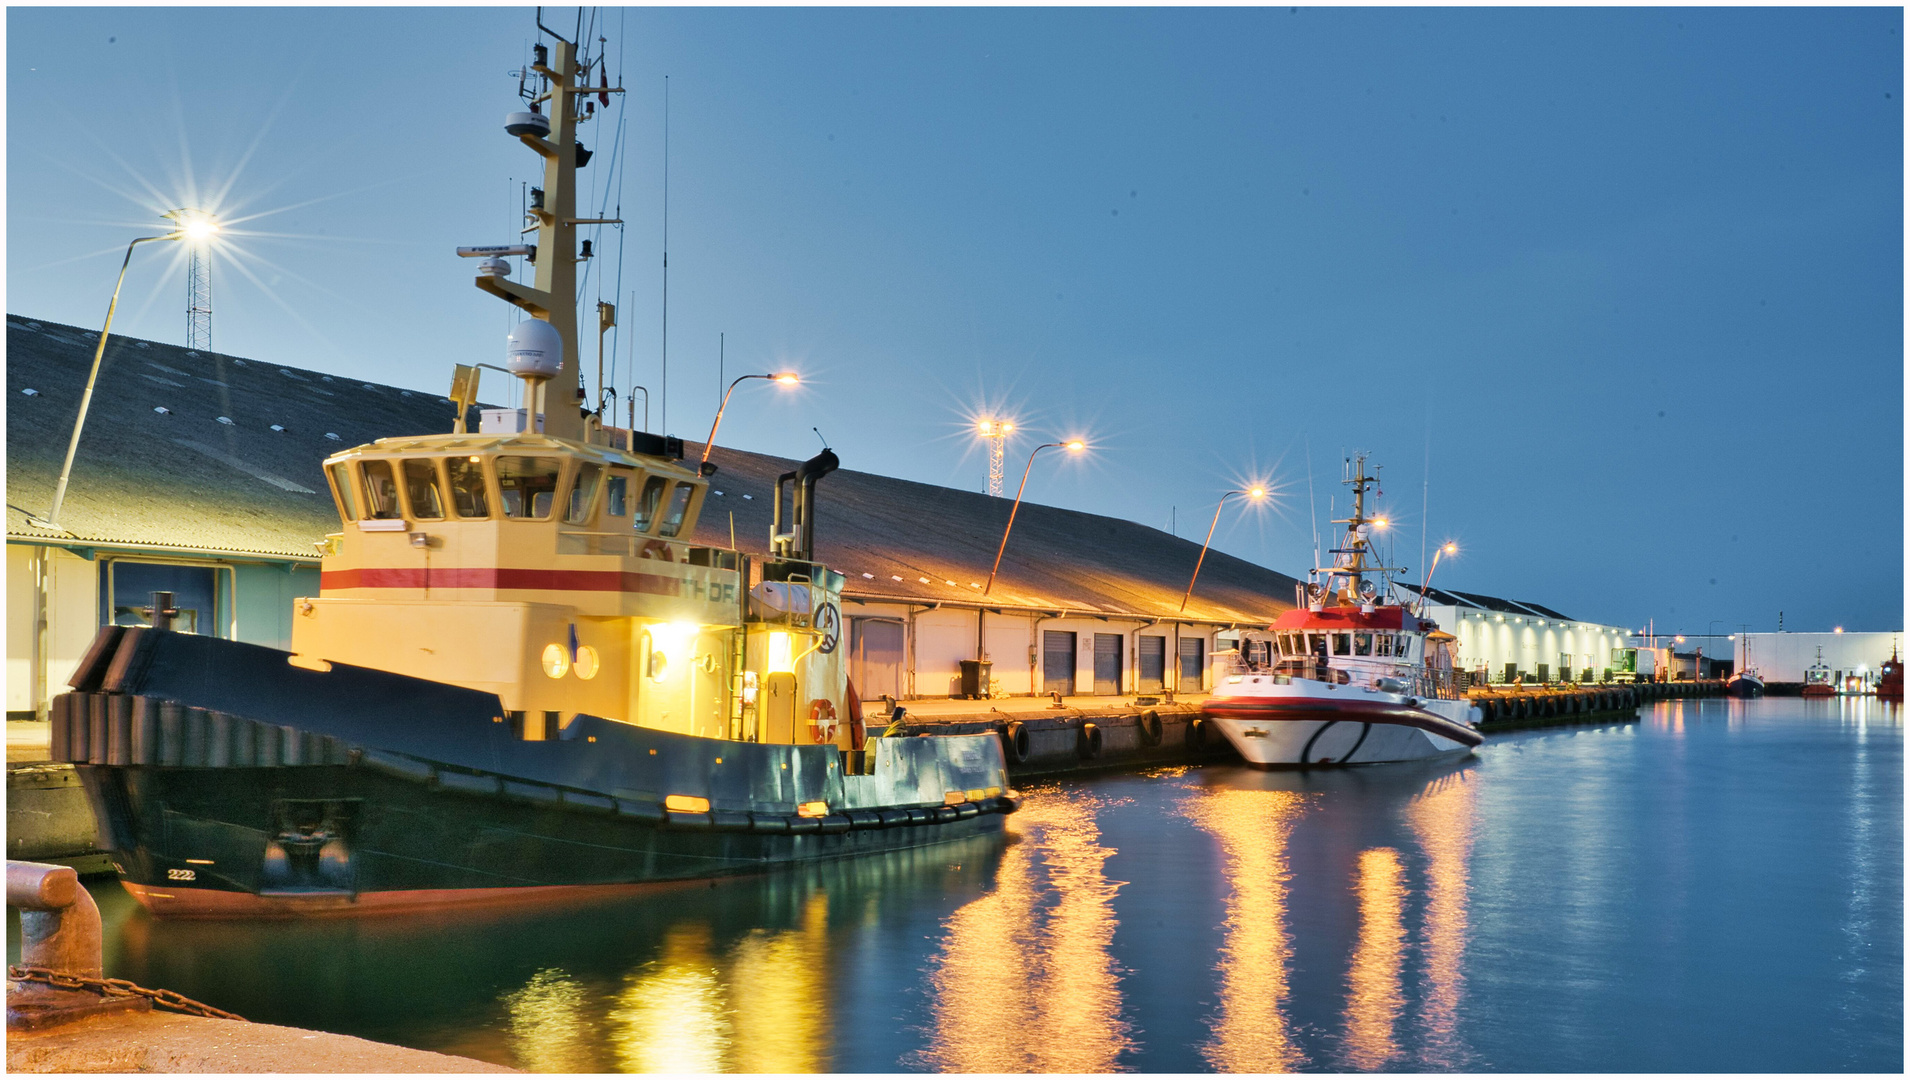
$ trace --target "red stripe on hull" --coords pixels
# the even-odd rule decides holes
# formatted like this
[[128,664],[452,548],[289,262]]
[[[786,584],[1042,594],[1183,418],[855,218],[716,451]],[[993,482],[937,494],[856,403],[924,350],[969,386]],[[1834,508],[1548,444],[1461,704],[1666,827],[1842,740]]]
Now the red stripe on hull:
[[422,589],[468,589],[619,592],[669,596],[687,596],[693,583],[690,579],[635,572],[615,571],[469,567],[433,569],[419,568],[365,568],[321,571],[321,592],[367,588]]
[[1279,701],[1209,700],[1201,706],[1205,714],[1222,718],[1270,722],[1281,721],[1317,721],[1327,719],[1340,719],[1352,722],[1393,724],[1418,728],[1470,747],[1481,745],[1485,739],[1479,733],[1432,713],[1384,703],[1336,701],[1329,699],[1288,699]]
[[125,889],[154,916],[175,918],[293,919],[411,914],[450,908],[565,905],[701,884],[701,880],[596,885],[511,887],[474,889],[416,890],[364,893],[352,897],[334,894],[268,895],[198,888],[164,888],[121,881]]

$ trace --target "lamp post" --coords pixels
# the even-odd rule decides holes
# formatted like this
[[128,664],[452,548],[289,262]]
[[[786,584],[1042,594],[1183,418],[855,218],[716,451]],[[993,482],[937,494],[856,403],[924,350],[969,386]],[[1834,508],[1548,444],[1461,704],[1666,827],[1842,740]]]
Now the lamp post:
[[1430,602],[1428,591],[1431,578],[1443,554],[1452,553],[1456,554],[1456,543],[1448,542],[1435,550],[1434,557],[1422,582],[1420,608],[1422,612],[1426,604]]
[[53,531],[61,531],[58,523],[74,460],[94,391],[117,302],[134,248],[139,244],[154,241],[186,239],[195,242],[203,242],[219,231],[219,223],[208,215],[178,211],[175,218],[180,227],[167,234],[137,238],[129,243],[109,304],[105,320],[90,370],[50,509],[45,520],[29,518],[30,524]]
[[1256,501],[1265,497],[1266,493],[1264,487],[1254,487],[1250,489],[1231,491],[1225,494],[1217,504],[1215,514],[1195,567],[1179,610],[1184,612],[1202,565],[1222,508],[1227,498],[1237,495],[1245,495]]
[[740,382],[752,379],[770,380],[783,385],[796,385],[799,381],[799,376],[793,370],[776,373],[744,375],[731,382],[725,393],[715,418],[699,464],[707,463],[712,450],[716,434],[731,394]]
[[1035,457],[1043,450],[1058,447],[1065,448],[1071,453],[1079,453],[1085,449],[1085,444],[1081,439],[1039,445],[1030,453],[1021,483],[1006,526],[987,582],[984,588],[984,597],[990,593],[1018,510]]

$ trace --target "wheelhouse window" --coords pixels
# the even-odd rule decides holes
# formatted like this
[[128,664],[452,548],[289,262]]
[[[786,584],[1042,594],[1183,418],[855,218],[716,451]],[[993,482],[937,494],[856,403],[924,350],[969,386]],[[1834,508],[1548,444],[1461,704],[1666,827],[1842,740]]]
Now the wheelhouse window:
[[453,506],[458,517],[466,519],[481,519],[490,517],[488,488],[481,458],[477,456],[448,458],[446,466]]
[[687,511],[694,493],[695,486],[687,482],[678,482],[671,496],[668,510],[664,517],[659,530],[660,535],[667,537],[675,537],[682,529]]
[[637,505],[633,522],[634,530],[640,532],[649,532],[656,521],[657,513],[669,483],[666,478],[654,476],[647,478]]
[[1343,656],[1351,654],[1351,635],[1346,633],[1331,634],[1333,654]]
[[402,461],[402,471],[405,483],[407,501],[414,519],[437,520],[444,518],[443,504],[435,458],[412,458]]
[[570,492],[569,503],[565,519],[569,524],[587,524],[590,519],[590,512],[603,471],[602,466],[594,462],[586,462],[580,466]]
[[504,517],[521,520],[546,520],[550,517],[562,468],[561,459],[523,456],[505,456],[497,458],[497,478]]
[[357,490],[352,480],[350,469],[348,463],[341,462],[331,465],[328,471],[343,520],[348,522],[357,520],[359,516]]
[[613,469],[606,483],[605,514],[609,517],[621,519],[628,515],[628,500],[631,476],[624,472]]
[[389,460],[365,460],[362,465],[367,497],[367,517],[374,519],[397,519],[403,517],[398,498],[398,486]]
[[1387,634],[1375,635],[1375,655],[1382,657],[1392,657],[1393,635]]
[[1368,656],[1373,655],[1373,635],[1369,633],[1354,634],[1354,656]]

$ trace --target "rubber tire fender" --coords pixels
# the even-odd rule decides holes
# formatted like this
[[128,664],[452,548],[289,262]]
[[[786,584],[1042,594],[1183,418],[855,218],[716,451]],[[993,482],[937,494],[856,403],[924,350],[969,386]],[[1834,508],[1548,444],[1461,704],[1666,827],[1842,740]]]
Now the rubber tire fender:
[[1150,747],[1155,747],[1160,745],[1163,739],[1164,731],[1158,712],[1152,709],[1148,709],[1141,714],[1138,721],[1139,732],[1143,745]]
[[1100,758],[1103,746],[1103,739],[1101,729],[1092,722],[1084,722],[1079,731],[1078,754],[1083,762]]
[[1024,724],[1015,720],[1005,725],[1000,732],[1005,756],[1010,764],[1017,765],[1027,763],[1030,751],[1030,736]]

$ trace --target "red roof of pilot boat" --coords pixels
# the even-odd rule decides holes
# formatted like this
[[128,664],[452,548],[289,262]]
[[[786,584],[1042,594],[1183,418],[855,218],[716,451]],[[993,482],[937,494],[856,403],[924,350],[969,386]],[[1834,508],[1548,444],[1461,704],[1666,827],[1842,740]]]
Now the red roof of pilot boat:
[[1370,614],[1357,607],[1332,607],[1316,611],[1300,608],[1283,613],[1269,629],[1276,630],[1404,630],[1418,632],[1436,630],[1436,624],[1413,615],[1401,605],[1376,606]]

